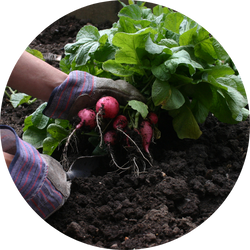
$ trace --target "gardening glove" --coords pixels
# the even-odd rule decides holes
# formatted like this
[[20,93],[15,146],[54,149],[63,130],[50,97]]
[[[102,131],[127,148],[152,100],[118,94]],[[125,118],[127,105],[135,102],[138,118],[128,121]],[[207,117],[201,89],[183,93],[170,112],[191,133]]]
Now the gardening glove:
[[9,171],[16,186],[23,197],[35,212],[44,219],[48,218],[52,214],[62,206],[70,195],[70,190],[71,182],[67,181],[66,174],[59,163],[56,160],[49,156],[40,154],[33,146],[20,139],[12,128],[2,125],[0,125],[2,147],[4,152],[15,155],[9,167]]
[[141,95],[137,89],[130,84],[125,81],[121,80],[113,81],[115,80],[109,79],[96,77],[86,72],[80,71],[72,71],[63,83],[54,89],[50,97],[48,104],[43,113],[47,116],[53,118],[68,119],[75,116],[81,109],[93,107],[99,99],[103,96],[112,96],[118,100],[121,105],[126,105],[128,100],[137,100],[145,102],[145,98]]

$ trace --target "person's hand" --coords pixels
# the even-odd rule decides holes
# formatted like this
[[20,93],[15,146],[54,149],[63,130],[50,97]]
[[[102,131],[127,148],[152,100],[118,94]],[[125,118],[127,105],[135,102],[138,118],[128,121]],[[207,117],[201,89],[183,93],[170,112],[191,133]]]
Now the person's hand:
[[51,96],[47,106],[44,111],[44,114],[52,118],[56,118],[67,119],[76,115],[81,109],[89,107],[93,107],[98,100],[103,96],[112,96],[117,99],[120,104],[124,105],[130,100],[136,100],[140,101],[145,102],[145,99],[135,87],[123,80],[119,80],[115,81],[111,79],[101,78],[93,76],[86,72],[80,71],[74,71],[69,74],[67,79],[59,86],[54,90]]
[[111,79],[101,78],[95,77],[95,92],[91,95],[87,94],[83,94],[78,97],[73,104],[69,112],[70,116],[75,116],[78,112],[80,110],[86,107],[90,107],[94,106],[97,101],[103,96],[112,96],[117,99],[118,103],[122,105],[126,105],[127,101],[132,100],[138,100],[144,102],[146,102],[144,98],[135,87],[123,80],[117,80],[115,81]]
[[20,139],[11,127],[0,125],[2,148],[3,146],[3,151],[14,156],[8,168],[12,178],[17,188],[23,197],[35,212],[44,219],[48,218],[52,214],[60,208],[66,201],[70,194],[71,182],[67,180],[67,175],[58,161],[47,155],[42,155],[31,145]]

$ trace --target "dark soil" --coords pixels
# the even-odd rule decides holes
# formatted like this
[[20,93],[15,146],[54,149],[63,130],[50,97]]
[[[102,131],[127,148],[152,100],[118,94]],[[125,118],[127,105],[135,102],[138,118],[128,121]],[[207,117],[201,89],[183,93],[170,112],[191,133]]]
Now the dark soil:
[[[236,125],[230,125],[219,122],[214,116],[210,115],[201,127],[203,134],[198,140],[178,139],[171,125],[171,119],[167,116],[161,117],[159,127],[163,136],[151,148],[151,152],[154,159],[154,166],[138,176],[128,173],[119,174],[114,171],[106,173],[100,172],[93,176],[86,178],[81,178],[73,180],[71,195],[63,207],[46,220],[50,225],[72,238],[91,245],[113,249],[127,249],[152,247],[178,238],[196,228],[214,213],[227,197],[237,181],[245,160],[249,138],[249,120]],[[73,41],[78,30],[85,24],[83,20],[79,21],[72,18],[62,18],[42,32],[30,45],[31,48],[39,49],[43,54],[48,52],[63,55],[63,48],[66,43]],[[24,105],[14,109],[4,96],[1,114],[1,123],[12,126],[17,132],[21,136],[25,116],[30,115],[41,102],[37,102],[30,106]],[[50,62],[53,66],[58,67],[58,62]]]

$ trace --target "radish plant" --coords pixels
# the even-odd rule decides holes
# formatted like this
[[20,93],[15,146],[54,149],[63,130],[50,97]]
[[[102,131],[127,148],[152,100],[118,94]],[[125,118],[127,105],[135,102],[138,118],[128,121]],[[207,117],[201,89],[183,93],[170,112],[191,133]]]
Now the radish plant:
[[[111,29],[99,30],[92,26],[84,26],[77,35],[75,43],[65,45],[65,57],[60,64],[62,70],[67,73],[73,70],[83,70],[97,76],[116,79],[121,78],[135,86],[147,99],[146,105],[150,111],[167,112],[173,119],[173,126],[179,138],[188,138],[197,139],[202,135],[199,125],[205,121],[209,113],[213,113],[221,122],[234,124],[245,120],[250,112],[246,109],[247,103],[247,96],[241,79],[235,66],[227,53],[221,45],[210,33],[189,17],[162,6],[156,6],[151,10],[142,3],[135,4],[131,0],[129,5],[124,5],[118,15],[119,19]],[[145,108],[137,104],[137,109]]]
[[[222,122],[235,124],[245,120],[249,115],[247,96],[242,81],[236,68],[228,54],[217,40],[210,33],[189,17],[162,6],[157,6],[152,9],[145,7],[145,3],[129,1],[130,5],[124,5],[118,14],[119,20],[109,29],[99,31],[96,27],[87,25],[81,28],[76,37],[76,42],[67,44],[65,48],[65,56],[60,63],[60,69],[66,73],[75,70],[86,71],[95,76],[114,79],[124,79],[138,89],[146,99],[145,103],[135,100],[131,100],[124,106],[120,106],[118,102],[109,96],[104,97],[97,101],[95,110],[92,110],[92,125],[86,128],[87,121],[83,117],[74,129],[68,122],[67,127],[59,125],[69,132],[62,133],[64,138],[54,138],[50,135],[48,140],[56,141],[55,145],[59,145],[59,140],[66,142],[66,147],[74,133],[78,130],[86,134],[85,130],[89,131],[89,141],[95,148],[92,154],[109,154],[113,165],[123,171],[132,169],[137,174],[151,165],[153,160],[150,153],[151,143],[160,138],[160,132],[158,128],[158,120],[167,113],[172,117],[172,125],[180,139],[198,139],[202,133],[199,125],[205,121],[210,112]],[[27,129],[28,124],[33,118],[28,117],[26,122],[24,136],[26,140],[30,130],[37,131],[33,124]],[[46,138],[50,124],[56,121],[47,120],[40,124],[46,124],[42,129],[43,134]],[[116,159],[116,153],[120,149],[127,156],[123,162]],[[44,137],[40,136],[39,146],[41,146]],[[79,114],[86,114],[83,110]],[[54,137],[57,133],[52,133]]]
[[[153,134],[153,130],[152,125],[156,125],[157,121],[156,114],[152,113],[152,112],[148,114],[148,118],[153,117],[153,124],[146,120],[142,121],[138,130],[135,126],[136,123],[130,124],[129,125],[127,117],[123,114],[126,114],[131,118],[131,115],[140,113],[132,108],[124,107],[120,110],[120,105],[114,97],[109,96],[105,96],[96,101],[95,110],[85,108],[77,113],[80,121],[69,135],[66,142],[63,152],[63,157],[62,164],[68,168],[68,163],[67,155],[68,149],[72,136],[75,134],[76,130],[92,130],[99,134],[99,148],[104,149],[111,156],[111,165],[115,165],[119,169],[123,171],[132,169],[134,173],[139,174],[142,168],[141,163],[143,161],[143,168],[145,171],[147,163],[151,166],[153,161],[149,151],[149,147]],[[130,150],[125,150],[124,153],[125,157],[121,157],[125,162],[121,167],[116,159],[115,151],[120,147],[120,150],[124,149],[128,146],[128,142],[130,142],[129,146]],[[136,130],[140,138],[139,143],[134,141],[128,134],[127,131]],[[136,151],[138,155],[133,154],[131,161],[130,151]],[[142,152],[143,148],[147,155],[147,156]],[[119,110],[123,113],[119,115]],[[103,126],[103,122],[108,125]],[[138,118],[138,122],[142,119]]]

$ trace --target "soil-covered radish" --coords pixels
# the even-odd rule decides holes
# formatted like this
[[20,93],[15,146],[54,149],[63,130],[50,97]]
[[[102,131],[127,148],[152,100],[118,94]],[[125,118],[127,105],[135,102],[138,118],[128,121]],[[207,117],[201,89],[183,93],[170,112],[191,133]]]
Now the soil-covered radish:
[[117,100],[113,97],[109,96],[106,96],[99,99],[96,104],[96,112],[99,114],[100,111],[103,118],[108,118],[112,119],[116,117],[119,111],[119,104]]
[[96,126],[97,125],[96,120],[96,114],[94,110],[88,109],[83,109],[78,112],[78,116],[81,120],[79,124],[76,127],[77,130],[83,126],[86,128],[90,129],[94,129]]
[[128,126],[128,121],[126,117],[123,115],[118,115],[115,119],[113,123],[113,128],[116,129],[122,129],[126,128],[127,124]]
[[149,121],[152,125],[156,125],[158,122],[158,116],[153,112],[149,112],[147,117]]
[[111,130],[107,132],[106,132],[103,137],[104,143],[109,146],[112,146],[116,144],[117,142],[117,132],[115,130]]
[[139,130],[142,137],[142,141],[144,150],[149,154],[149,148],[152,138],[153,134],[153,130],[151,125],[149,121],[144,120],[141,124]]

